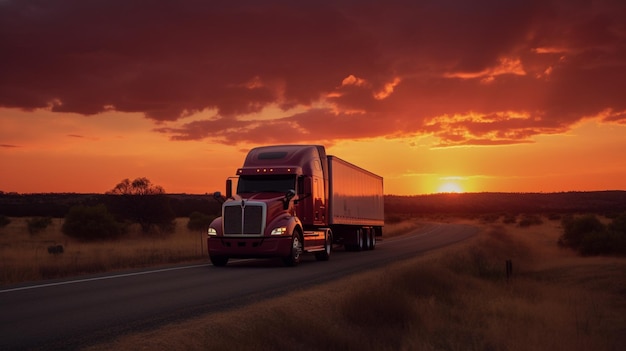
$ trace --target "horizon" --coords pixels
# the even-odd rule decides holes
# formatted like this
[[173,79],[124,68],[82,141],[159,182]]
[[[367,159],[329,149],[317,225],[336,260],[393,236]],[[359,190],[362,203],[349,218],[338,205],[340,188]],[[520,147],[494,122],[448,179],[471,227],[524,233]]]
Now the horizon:
[[313,4],[245,1],[235,3],[154,0],[147,6],[130,2],[93,1],[79,5],[69,0],[42,3],[20,0],[0,1],[0,44],[6,51],[0,59],[0,156],[3,166],[0,190],[9,193],[104,193],[124,179],[146,177],[172,194],[208,194],[223,190],[225,181],[242,165],[246,152],[253,147],[274,144],[323,144],[329,153],[383,177],[385,194],[405,196],[451,193],[547,193],[605,191],[597,189],[626,189],[626,98],[626,7],[620,0],[597,0],[579,4],[565,0],[531,3],[521,0],[502,2],[453,0],[408,2],[396,0],[360,5],[351,1],[318,1]]
[[[463,195],[490,194],[523,195],[550,195],[561,194],[584,193],[597,193],[620,192],[626,192],[626,190],[612,189],[605,190],[570,191],[546,192],[492,192],[488,191],[472,192],[438,192],[423,194],[409,194],[409,195],[385,193],[383,196],[410,197],[428,196],[437,195],[454,195],[452,196]],[[18,196],[27,195],[103,195],[120,196],[115,194],[108,194],[105,192],[100,193],[94,192],[81,193],[77,192],[41,192],[29,193],[9,192],[0,190],[0,196],[5,195],[20,195]],[[177,195],[200,196],[213,196],[213,193],[178,193],[166,192],[162,195]]]

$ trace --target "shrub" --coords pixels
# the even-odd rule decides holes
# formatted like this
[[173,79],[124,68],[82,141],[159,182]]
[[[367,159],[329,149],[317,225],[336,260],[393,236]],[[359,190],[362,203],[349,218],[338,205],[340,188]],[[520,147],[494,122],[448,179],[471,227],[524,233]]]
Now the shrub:
[[609,225],[609,229],[613,231],[624,233],[626,233],[626,213],[622,213],[622,214],[614,218],[610,224]]
[[170,205],[168,197],[162,194],[155,194],[153,195],[110,195],[108,198],[108,204],[113,212],[120,221],[131,221],[139,224],[144,233],[153,233],[156,228],[160,229],[162,233],[174,228],[175,215]]
[[8,225],[11,221],[10,220],[7,216],[3,215],[0,215],[0,227],[4,227]]
[[27,224],[28,232],[32,235],[34,235],[44,230],[52,223],[52,219],[49,217],[35,217],[28,220],[27,219]]
[[548,220],[552,221],[556,221],[561,220],[562,217],[561,216],[559,213],[551,213],[547,215]]
[[198,231],[203,231],[207,230],[210,224],[215,217],[207,215],[203,213],[197,211],[190,214],[189,219],[187,226],[189,230]]
[[573,248],[583,255],[617,254],[622,255],[626,254],[626,215],[616,216],[608,226],[603,225],[594,215],[586,215],[577,218],[569,217],[564,218],[562,223],[565,231],[558,241],[559,245]]
[[486,223],[492,223],[498,221],[501,215],[496,213],[491,213],[489,214],[484,214],[479,217],[481,222]]
[[68,236],[83,240],[98,240],[113,239],[117,238],[123,234],[123,228],[121,224],[117,222],[113,216],[103,204],[93,206],[77,206],[70,208],[63,225],[62,232]]
[[517,220],[516,215],[512,214],[505,214],[503,219],[503,223],[508,224],[515,224]]
[[403,216],[396,214],[390,214],[386,213],[385,216],[385,222],[386,224],[390,224],[399,223],[407,219]]
[[533,225],[541,225],[543,222],[540,216],[536,215],[525,214],[520,220],[518,224],[521,227],[527,227]]
[[595,215],[590,214],[578,217],[569,216],[563,217],[562,224],[565,233],[559,238],[558,244],[562,246],[570,247],[575,249],[579,249],[585,236],[595,232],[603,232],[606,228]]

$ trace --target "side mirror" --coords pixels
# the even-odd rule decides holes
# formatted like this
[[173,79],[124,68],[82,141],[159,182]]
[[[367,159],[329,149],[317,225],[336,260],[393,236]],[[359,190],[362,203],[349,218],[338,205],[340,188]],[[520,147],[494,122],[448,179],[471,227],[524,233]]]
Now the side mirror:
[[291,189],[290,190],[286,192],[285,197],[283,201],[283,209],[286,210],[289,208],[289,204],[291,200],[292,199],[294,198],[296,194],[295,190]]
[[227,179],[226,182],[226,198],[231,198],[232,196],[232,181],[231,179]]

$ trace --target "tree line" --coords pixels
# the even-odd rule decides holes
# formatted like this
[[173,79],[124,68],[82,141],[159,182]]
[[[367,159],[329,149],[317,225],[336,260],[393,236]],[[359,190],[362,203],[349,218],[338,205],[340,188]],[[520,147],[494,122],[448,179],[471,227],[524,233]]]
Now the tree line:
[[50,223],[51,216],[65,218],[62,230],[68,236],[85,240],[98,240],[115,239],[124,235],[129,224],[138,224],[144,233],[168,233],[173,231],[176,217],[190,217],[188,227],[193,230],[206,229],[213,218],[218,217],[222,207],[211,195],[167,195],[162,187],[154,184],[147,178],[124,179],[109,191],[104,194],[31,194],[27,195],[9,194],[0,194],[0,221],[3,226],[9,223],[8,217],[34,216],[27,223],[31,236],[42,230]]

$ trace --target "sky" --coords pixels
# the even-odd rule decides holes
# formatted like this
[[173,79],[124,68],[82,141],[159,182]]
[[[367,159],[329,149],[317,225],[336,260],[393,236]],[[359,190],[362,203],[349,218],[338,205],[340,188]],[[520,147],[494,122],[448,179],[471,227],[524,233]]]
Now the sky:
[[224,189],[225,178],[235,175],[250,147],[275,144],[325,144],[327,152],[384,177],[384,194],[409,195],[443,192],[540,192],[626,190],[626,4],[621,0],[433,0],[269,1],[133,0],[0,0],[0,191],[24,193],[55,192],[104,193],[124,179],[146,177],[169,193],[205,194]]

